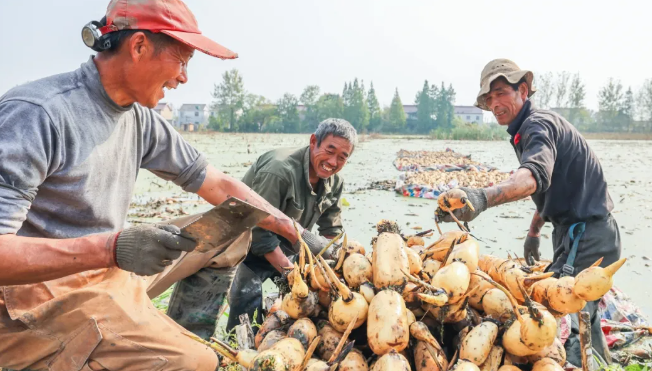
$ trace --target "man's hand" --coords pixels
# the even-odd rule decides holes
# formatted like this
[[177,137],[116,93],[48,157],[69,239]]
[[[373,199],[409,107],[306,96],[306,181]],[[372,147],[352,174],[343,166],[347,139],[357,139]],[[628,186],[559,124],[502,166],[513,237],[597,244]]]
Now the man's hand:
[[545,223],[545,221],[541,217],[537,211],[535,211],[532,220],[524,245],[524,256],[525,260],[528,265],[534,265],[536,261],[540,260],[539,248],[540,244],[540,238],[541,230]]
[[293,257],[295,256],[288,258],[283,252],[278,245],[273,251],[265,254],[264,257],[279,273],[283,273],[287,271],[287,268],[293,268]]
[[180,229],[172,225],[165,225],[151,226],[142,225],[124,229],[117,238],[115,249],[116,255],[116,262],[119,268],[141,275],[147,276],[162,272],[165,268],[180,256],[182,251],[191,252],[196,246],[196,241],[180,236]]
[[[487,209],[487,195],[484,189],[460,187],[459,189],[465,192],[469,201],[473,206],[475,210],[471,210],[468,206],[453,211],[453,213],[460,221],[469,222],[475,219],[479,214]],[[451,217],[449,213],[438,210],[438,214],[443,215],[442,222],[454,222],[453,218]]]
[[540,260],[539,248],[540,244],[540,236],[532,236],[528,234],[525,240],[524,245],[524,256],[525,260],[528,265],[535,265],[535,260],[538,261]]
[[[301,237],[308,246],[311,252],[315,255],[319,254],[324,247],[331,241],[321,236],[314,234],[309,231],[304,229],[302,233],[301,232]],[[325,259],[331,259],[334,251],[334,246],[332,245],[321,255]],[[299,241],[293,245],[293,249],[297,252],[299,252]]]

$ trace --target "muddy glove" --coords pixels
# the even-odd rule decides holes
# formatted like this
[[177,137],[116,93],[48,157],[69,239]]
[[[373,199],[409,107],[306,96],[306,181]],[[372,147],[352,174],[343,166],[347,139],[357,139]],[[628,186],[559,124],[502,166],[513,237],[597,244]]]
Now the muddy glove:
[[[475,211],[471,210],[468,206],[453,211],[453,213],[461,222],[469,222],[475,219],[479,214],[487,209],[487,196],[484,189],[460,187],[458,188],[466,193],[468,199],[474,207]],[[454,222],[454,221],[450,214],[439,209],[437,214],[442,215],[441,221],[445,222]]]
[[538,261],[540,260],[539,248],[540,244],[540,237],[532,237],[528,235],[525,240],[524,245],[524,256],[525,260],[528,265],[535,265],[535,260]]
[[[301,234],[301,236],[304,241],[308,246],[311,252],[315,255],[319,254],[324,247],[331,241],[321,236],[315,234],[305,229]],[[325,259],[332,259],[332,255],[334,250],[334,246],[332,245],[321,255]],[[293,247],[295,251],[299,251],[299,242],[297,241]]]
[[196,246],[196,241],[180,236],[180,229],[172,225],[140,225],[126,229],[119,233],[116,243],[115,250],[116,262],[119,268],[146,276],[162,272],[165,268],[180,256],[182,251],[191,252]]

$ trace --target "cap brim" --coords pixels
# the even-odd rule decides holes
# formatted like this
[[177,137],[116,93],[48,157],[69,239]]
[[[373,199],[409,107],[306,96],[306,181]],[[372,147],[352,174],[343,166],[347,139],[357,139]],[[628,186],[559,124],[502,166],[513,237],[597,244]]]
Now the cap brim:
[[208,55],[222,59],[233,59],[238,58],[238,54],[217,43],[201,34],[167,30],[163,30],[159,32],[166,34],[183,43]]

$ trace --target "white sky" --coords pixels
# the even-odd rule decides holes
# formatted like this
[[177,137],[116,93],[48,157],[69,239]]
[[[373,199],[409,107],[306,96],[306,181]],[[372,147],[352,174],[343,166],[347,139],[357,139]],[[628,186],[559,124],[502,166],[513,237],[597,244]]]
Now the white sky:
[[[431,83],[452,83],[457,93],[456,105],[471,105],[478,91],[480,71],[489,60],[501,57],[512,59],[521,67],[535,71],[560,71],[579,72],[587,86],[586,106],[597,109],[597,91],[611,77],[620,79],[624,85],[637,89],[644,79],[652,78],[650,1],[511,1],[313,0],[233,0],[229,1],[185,0],[197,19],[202,32],[240,55],[240,59],[223,61],[198,53],[189,65],[189,83],[167,94],[166,100],[178,106],[183,103],[210,103],[213,85],[226,69],[237,68],[243,75],[246,90],[276,100],[287,91],[298,96],[307,84],[317,84],[325,92],[341,93],[344,83],[357,77],[364,80],[367,88],[372,80],[382,105],[389,105],[395,88],[399,90],[403,103],[411,104],[426,78]],[[90,20],[99,20],[104,14],[108,0],[0,0],[0,94],[16,85],[50,75],[75,69],[93,53],[81,41],[80,28]]]

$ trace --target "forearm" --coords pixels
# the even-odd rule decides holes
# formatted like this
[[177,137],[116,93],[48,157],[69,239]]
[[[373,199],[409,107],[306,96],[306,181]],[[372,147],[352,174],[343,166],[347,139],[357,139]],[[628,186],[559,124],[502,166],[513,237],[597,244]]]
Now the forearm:
[[[298,239],[293,222],[290,218],[274,207],[267,201],[243,183],[221,172],[209,165],[207,169],[206,179],[197,193],[201,197],[213,205],[217,205],[223,202],[230,197],[235,197],[251,204],[271,214],[257,225],[260,227],[273,232],[286,238],[290,243],[294,244]],[[300,233],[304,229],[297,224]]]
[[294,266],[287,257],[282,251],[278,245],[274,251],[265,254],[264,256],[267,261],[280,273],[284,273],[287,269],[282,268],[291,268]]
[[530,227],[528,234],[529,236],[534,237],[540,237],[542,227],[544,226],[545,222],[540,216],[538,212],[539,211],[535,211]]
[[519,200],[527,197],[533,194],[536,190],[536,181],[530,170],[521,168],[516,171],[514,175],[504,182],[492,187],[486,188],[487,202],[487,206],[491,207]]
[[17,236],[12,234],[0,235],[0,286],[26,284],[46,281],[93,269],[108,268],[116,266],[114,258],[113,249],[116,234],[106,233],[71,239],[52,239],[25,237]]

